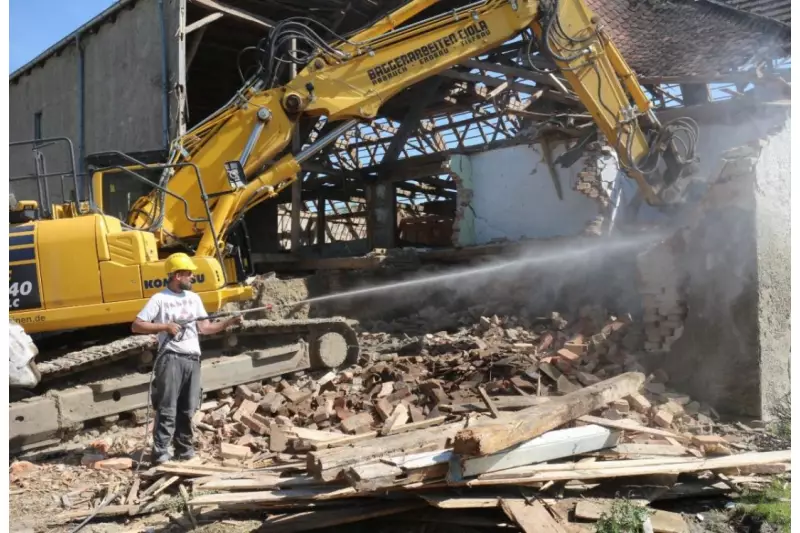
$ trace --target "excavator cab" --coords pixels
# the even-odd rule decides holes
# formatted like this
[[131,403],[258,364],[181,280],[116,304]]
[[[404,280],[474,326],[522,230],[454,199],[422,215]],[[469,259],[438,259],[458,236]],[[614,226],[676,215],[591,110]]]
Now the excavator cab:
[[[106,215],[114,216],[128,226],[155,233],[161,242],[169,242],[169,235],[163,235],[159,224],[161,216],[160,208],[168,196],[179,203],[181,214],[193,223],[198,225],[210,222],[214,199],[220,195],[205,193],[200,171],[196,166],[187,163],[167,164],[161,162],[166,155],[159,152],[128,154],[116,151],[91,154],[87,159],[92,173],[90,189],[90,200],[94,209]],[[250,240],[243,220],[237,223],[235,229],[230,232],[225,249],[219,252],[216,258],[222,266],[225,277],[229,284],[236,284],[255,274],[250,251]],[[184,167],[193,167],[197,186],[186,193],[200,196],[191,200],[196,204],[204,206],[205,216],[193,216],[186,196],[170,190],[165,184],[173,174]],[[159,257],[165,257],[174,251],[193,252],[191,248],[195,243],[192,239],[184,239],[159,247]]]
[[9,143],[11,173],[9,180],[13,193],[9,196],[10,216],[9,221],[11,225],[26,223],[35,220],[69,218],[89,213],[89,203],[81,200],[81,180],[76,169],[74,151],[72,141],[66,137],[43,138]]

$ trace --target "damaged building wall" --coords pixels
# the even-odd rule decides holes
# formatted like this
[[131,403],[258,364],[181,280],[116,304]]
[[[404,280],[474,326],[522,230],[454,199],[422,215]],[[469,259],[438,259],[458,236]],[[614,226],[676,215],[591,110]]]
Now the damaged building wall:
[[[684,299],[686,318],[682,326],[683,333],[663,356],[662,365],[686,392],[713,405],[721,412],[768,418],[775,403],[789,390],[790,318],[790,209],[789,205],[790,161],[790,129],[787,122],[774,125],[775,117],[761,117],[756,123],[762,125],[773,120],[772,134],[727,151],[721,161],[720,185],[716,186],[704,216],[682,235],[683,247],[675,253],[681,273],[679,287]],[[740,136],[748,130],[754,135],[763,131],[743,125],[736,129]]]
[[[618,172],[615,156],[607,151],[589,150],[569,168],[547,162],[556,160],[567,148],[563,142],[514,146],[470,155],[455,155],[450,163],[451,172],[457,177],[459,201],[453,243],[460,246],[483,244],[503,239],[514,240],[529,238],[537,239],[580,235],[589,232],[598,234]],[[549,147],[549,156],[544,155]]]
[[[700,180],[708,182],[722,175],[740,187],[738,205],[714,207],[694,230],[667,241],[636,260],[637,276],[629,276],[629,266],[620,261],[603,267],[602,279],[618,288],[619,298],[610,304],[637,314],[644,328],[643,350],[652,353],[654,363],[670,370],[675,385],[722,411],[765,418],[778,397],[788,390],[789,317],[789,134],[784,111],[778,106],[729,102],[691,110],[701,132],[697,144]],[[605,229],[613,218],[641,225],[668,223],[681,225],[687,222],[643,204],[636,212],[625,208],[636,192],[636,184],[617,171],[614,156],[591,151],[567,170],[557,167],[564,199],[560,201],[539,144],[501,149],[468,156],[453,156],[450,169],[459,179],[458,209],[454,244],[464,246],[498,240],[542,239],[590,233],[602,216]],[[581,183],[592,184],[601,193],[592,201],[588,189],[578,190]],[[766,139],[763,149],[748,146]],[[564,148],[556,145],[553,160]]]

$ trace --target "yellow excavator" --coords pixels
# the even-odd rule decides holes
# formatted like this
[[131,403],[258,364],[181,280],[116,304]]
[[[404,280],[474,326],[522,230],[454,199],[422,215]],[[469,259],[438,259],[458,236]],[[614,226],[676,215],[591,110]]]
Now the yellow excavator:
[[[246,211],[275,197],[295,181],[303,163],[361,121],[371,121],[388,100],[410,86],[523,35],[528,38],[527,54],[534,50],[552,60],[590,114],[602,134],[617,150],[620,162],[648,204],[669,204],[691,165],[696,134],[690,121],[660,125],[638,80],[582,0],[484,0],[425,18],[423,12],[437,2],[429,0],[411,0],[372,25],[343,38],[306,17],[283,19],[255,49],[261,54],[258,70],[223,107],[172,142],[167,162],[149,165],[119,153],[120,163],[93,172],[90,202],[55,205],[46,216],[10,226],[10,318],[31,335],[73,330],[82,341],[92,336],[85,329],[120,324],[127,326],[149,298],[165,285],[164,258],[175,250],[189,253],[199,267],[195,288],[210,313],[253,296],[245,280],[250,268],[247,246],[235,236]],[[12,443],[22,447],[53,438],[72,424],[145,406],[146,378],[136,374],[122,378],[104,374],[116,360],[135,360],[140,365],[152,360],[152,341],[137,336],[74,351],[70,346],[53,356],[40,349],[38,367],[43,383],[91,369],[91,383],[56,387],[47,394],[11,404]],[[284,321],[248,320],[238,331],[203,340],[208,358],[220,357],[204,366],[204,388],[208,391],[309,367],[337,367],[358,355],[356,335],[342,318]],[[286,151],[301,118],[325,117],[329,129],[299,153]],[[152,191],[138,198],[124,217],[112,216],[115,192],[136,181],[147,185]],[[302,66],[290,82],[278,83],[287,61]],[[281,58],[278,54],[293,40],[301,45]]]

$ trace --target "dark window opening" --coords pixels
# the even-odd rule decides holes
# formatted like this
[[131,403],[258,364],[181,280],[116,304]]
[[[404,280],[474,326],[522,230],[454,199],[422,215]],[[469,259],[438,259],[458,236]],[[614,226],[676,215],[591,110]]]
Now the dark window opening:
[[34,114],[34,140],[38,140],[42,139],[42,112],[40,111]]

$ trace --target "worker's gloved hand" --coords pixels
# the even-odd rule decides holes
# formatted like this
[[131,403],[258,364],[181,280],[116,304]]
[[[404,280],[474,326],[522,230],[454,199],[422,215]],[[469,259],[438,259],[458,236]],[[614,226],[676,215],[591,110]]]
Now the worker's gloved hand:
[[226,327],[236,326],[237,325],[241,325],[243,322],[243,316],[241,315],[236,315],[230,318],[229,318],[227,322]]
[[181,326],[175,323],[171,322],[171,323],[166,324],[166,330],[172,338],[173,337],[177,337],[182,329]]

